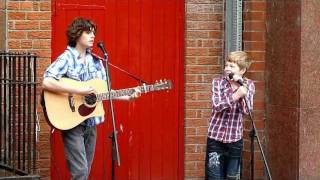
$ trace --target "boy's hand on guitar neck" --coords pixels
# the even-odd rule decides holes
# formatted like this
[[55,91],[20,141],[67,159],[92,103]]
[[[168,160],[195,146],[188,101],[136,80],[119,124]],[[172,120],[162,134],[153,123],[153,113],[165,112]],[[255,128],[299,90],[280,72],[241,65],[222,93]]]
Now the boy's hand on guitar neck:
[[128,100],[131,101],[135,100],[136,99],[141,96],[141,90],[137,87],[133,89],[136,91],[131,95],[130,95]]

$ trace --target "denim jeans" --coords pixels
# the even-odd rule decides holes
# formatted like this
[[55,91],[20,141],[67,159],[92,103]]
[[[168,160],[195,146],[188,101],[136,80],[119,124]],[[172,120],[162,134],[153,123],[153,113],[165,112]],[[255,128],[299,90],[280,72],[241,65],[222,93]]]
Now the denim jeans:
[[243,141],[242,139],[236,142],[230,143],[224,143],[208,138],[207,139],[207,149],[206,153],[205,174],[205,179],[208,180],[223,180],[228,179],[233,180],[239,180],[240,178],[240,168],[241,160],[243,145]]

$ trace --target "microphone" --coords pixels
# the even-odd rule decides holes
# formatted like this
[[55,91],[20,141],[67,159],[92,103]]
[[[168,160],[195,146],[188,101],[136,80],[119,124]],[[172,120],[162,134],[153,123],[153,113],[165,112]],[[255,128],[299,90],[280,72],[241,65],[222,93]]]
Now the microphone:
[[[236,82],[240,84],[240,86],[243,86],[243,80],[241,79],[237,80]],[[231,74],[228,74],[229,79],[233,79],[234,73],[229,73]]]
[[104,46],[104,43],[101,41],[97,43],[97,47],[100,48],[100,49],[103,53],[104,54],[104,58],[107,60],[108,55]]

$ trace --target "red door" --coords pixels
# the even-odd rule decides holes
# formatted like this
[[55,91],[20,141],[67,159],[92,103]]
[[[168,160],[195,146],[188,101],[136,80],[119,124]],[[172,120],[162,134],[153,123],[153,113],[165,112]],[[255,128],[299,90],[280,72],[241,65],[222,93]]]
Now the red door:
[[[121,165],[114,168],[115,179],[124,180],[153,180],[157,179],[170,180],[183,179],[184,130],[183,125],[183,108],[184,44],[184,0],[54,0],[52,4],[52,57],[53,61],[66,48],[66,39],[65,35],[66,27],[74,18],[80,16],[89,18],[96,22],[98,27],[96,41],[104,40],[109,56],[109,62],[141,78],[149,83],[153,83],[157,80],[164,78],[172,80],[174,88],[169,91],[162,91],[145,94],[133,102],[114,102],[116,126],[119,132],[118,137]],[[107,120],[104,124],[98,126],[98,136],[95,156],[91,172],[90,179],[111,179],[112,170],[111,141],[109,137],[112,131],[112,125],[108,105],[105,101],[106,116]],[[55,131],[52,136],[51,179],[68,179],[69,175],[66,166],[63,153],[63,145],[59,132]],[[110,67],[110,71],[113,89],[121,89],[139,85],[137,81],[129,77],[115,68]],[[94,51],[101,55],[98,48],[94,47]]]

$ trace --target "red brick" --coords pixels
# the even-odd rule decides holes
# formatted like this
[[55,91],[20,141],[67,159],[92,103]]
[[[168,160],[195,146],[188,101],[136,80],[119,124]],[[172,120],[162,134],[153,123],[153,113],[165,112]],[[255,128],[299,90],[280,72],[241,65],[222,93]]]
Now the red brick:
[[248,53],[251,58],[255,61],[265,61],[265,52],[264,51],[262,52],[251,52],[249,51]]
[[30,20],[50,20],[51,18],[51,13],[47,12],[28,12],[27,15],[27,19]]
[[209,31],[191,31],[187,30],[186,34],[186,38],[189,39],[194,39],[205,38],[209,38]]
[[246,41],[265,41],[265,32],[243,32],[243,40]]
[[186,40],[185,45],[185,47],[198,47],[197,42],[197,40],[193,39],[188,39],[190,40]]
[[247,31],[265,31],[266,29],[266,27],[265,22],[261,21],[245,21],[244,24],[244,30]]
[[8,1],[8,5],[7,6],[8,10],[19,10],[19,6],[20,6],[19,2]]
[[251,70],[260,71],[264,71],[265,69],[265,62],[253,62],[250,67]]
[[41,21],[40,24],[40,29],[43,30],[51,30],[52,26],[51,28],[51,21]]
[[187,13],[186,16],[186,21],[216,21],[221,22],[222,20],[222,14],[218,14],[208,13],[205,14],[201,13]]
[[267,6],[265,1],[256,2],[256,1],[254,2],[250,1],[252,2],[248,1],[244,1],[245,5],[244,4],[245,8],[245,11],[261,11],[265,12],[266,10],[266,6]]
[[189,118],[193,118],[197,117],[197,110],[196,110],[188,109],[190,110],[186,110],[186,116]]
[[24,1],[20,2],[20,10],[31,10],[29,11],[33,10],[33,2],[31,1]]
[[[187,4],[186,7],[186,12],[189,13],[210,13],[214,11],[214,7],[216,7],[212,4]],[[215,10],[219,10],[218,8]],[[218,11],[217,13],[219,13]]]
[[200,75],[189,74],[187,75],[186,76],[185,82],[188,83],[192,83],[199,82],[198,78],[199,80],[198,76]]
[[185,123],[186,127],[202,127],[200,126],[205,127],[208,125],[208,120],[204,120],[199,118],[195,118],[191,119],[187,119]]
[[8,12],[8,20],[25,20],[26,14],[25,12],[17,12],[13,11],[15,12]]
[[208,127],[198,127],[197,129],[197,133],[195,134],[202,136],[206,136],[208,132]]
[[196,169],[197,164],[195,163],[197,162],[186,162],[184,168],[185,170],[189,170]]
[[[50,168],[50,159],[40,159],[36,161],[36,167],[41,168]],[[47,142],[46,145],[47,147]]]
[[222,44],[222,40],[218,39],[205,39],[201,40],[202,42],[202,47],[216,47],[221,48]]
[[252,20],[257,21],[265,21],[266,17],[265,12],[255,12],[249,11],[251,12],[244,12],[244,21]]
[[36,49],[50,49],[51,47],[51,41],[49,40],[37,40],[33,41],[33,48]]
[[204,175],[204,170],[202,169],[199,169],[195,170],[185,170],[185,175],[186,177],[190,177],[190,178],[194,179],[194,177],[203,177]]
[[247,73],[246,71],[246,76],[251,79],[257,81],[265,82],[264,81],[264,72],[254,72],[248,71]]
[[20,49],[20,40],[9,40],[8,43],[9,49]]
[[196,135],[196,128],[194,127],[188,127],[186,128],[185,129],[185,134],[188,135]]
[[208,92],[200,92],[196,94],[198,94],[197,98],[198,96],[197,100],[210,100],[211,99],[211,95],[210,91],[206,91]]
[[214,65],[199,65],[195,66],[187,66],[186,68],[186,72],[188,73],[195,74],[199,73],[204,74],[210,74],[215,72],[221,67]]
[[0,0],[0,9],[2,10],[6,8],[6,1],[2,0]]
[[209,38],[217,39],[221,39],[222,37],[222,31],[210,31],[209,34]]
[[186,90],[188,90],[187,92],[202,91],[210,91],[210,85],[208,84],[202,84],[198,83],[196,84],[187,84],[186,86]]
[[188,153],[186,152],[190,153],[194,153],[197,152],[197,146],[199,145],[189,144],[187,145],[185,145],[185,152]]
[[30,52],[34,53],[38,56],[44,58],[50,58],[51,56],[51,50],[30,50]]
[[209,48],[186,48],[187,52],[186,50],[186,55],[189,56],[209,56]]
[[49,31],[30,31],[32,32],[28,32],[28,38],[33,39],[50,39],[51,37],[51,32]]
[[39,29],[39,23],[35,21],[16,21],[14,26],[16,30],[32,30]]
[[21,43],[21,48],[24,49],[31,49],[32,47],[32,41],[30,40],[22,40]]
[[51,1],[43,1],[45,2],[40,2],[40,11],[50,11],[51,9]]
[[244,49],[247,51],[265,51],[266,49],[266,43],[264,42],[258,42],[254,41],[256,42],[245,41],[244,44]]
[[197,65],[218,65],[220,64],[219,59],[217,56],[212,56],[208,57],[198,57],[197,60]]
[[11,39],[25,39],[26,37],[26,32],[22,31],[9,31],[8,34],[8,38]]
[[185,156],[185,160],[188,161],[200,161],[205,160],[205,155],[201,153],[197,154],[199,153],[195,153],[193,154],[186,154]]

